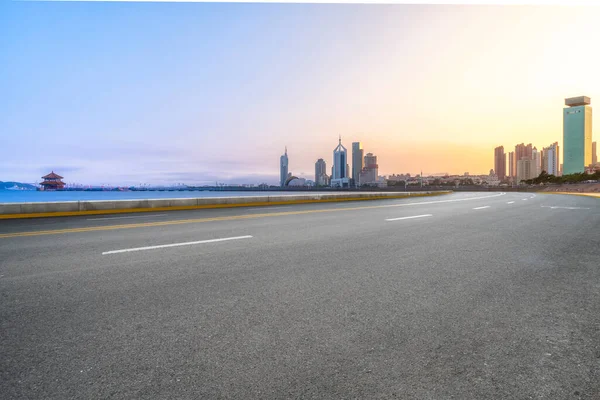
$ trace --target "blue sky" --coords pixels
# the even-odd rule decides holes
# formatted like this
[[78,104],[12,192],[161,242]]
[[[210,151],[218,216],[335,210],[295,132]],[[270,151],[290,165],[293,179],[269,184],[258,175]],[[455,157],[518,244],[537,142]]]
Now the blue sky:
[[[565,34],[562,18],[597,33],[597,12],[574,10],[475,7],[273,4],[102,3],[2,2],[0,9],[0,129],[0,180],[34,181],[52,169],[66,177],[67,182],[123,184],[150,183],[277,182],[279,156],[287,144],[292,172],[311,178],[317,158],[324,158],[329,166],[339,133],[348,149],[356,139],[379,156],[380,173],[425,172],[488,173],[493,146],[540,140],[539,148],[559,139],[562,98],[582,94],[591,96],[600,91],[600,80],[559,81],[556,88],[548,88],[548,75],[540,76],[538,60],[544,59],[549,69],[559,55],[550,38]],[[527,103],[541,112],[557,113],[539,124],[530,112],[512,115],[511,128],[504,124],[507,115]],[[490,120],[482,136],[482,121],[458,117],[457,105],[468,103],[474,113]],[[599,59],[587,54],[581,60],[591,72],[600,70]],[[524,91],[520,99],[510,99],[517,90]],[[587,38],[584,44],[597,45],[597,39]]]
[[[286,134],[282,116],[320,97],[323,79],[334,79],[337,72],[318,67],[329,57],[333,46],[362,39],[352,32],[352,24],[360,24],[356,11],[343,21],[330,17],[340,11],[330,7],[214,4],[48,3],[4,3],[0,22],[2,41],[0,86],[5,94],[0,100],[3,147],[8,150],[0,169],[1,177],[31,181],[44,171],[53,168],[69,176],[98,183],[103,182],[171,181],[260,180],[277,176],[276,163],[285,141],[272,136]],[[328,38],[318,35],[318,29],[334,31]],[[336,133],[332,132],[330,141],[335,142]]]

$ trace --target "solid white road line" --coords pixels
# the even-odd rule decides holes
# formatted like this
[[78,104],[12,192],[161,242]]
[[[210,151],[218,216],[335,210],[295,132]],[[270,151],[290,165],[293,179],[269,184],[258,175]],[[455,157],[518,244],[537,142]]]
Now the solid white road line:
[[247,236],[243,236],[224,238],[205,240],[199,241],[178,243],[162,245],[144,247],[125,249],[103,252],[102,255],[130,252],[139,251],[149,250],[163,248],[183,246],[199,244],[211,243],[225,241],[244,239],[252,238],[252,236],[248,235]]
[[483,206],[479,207],[473,208],[475,210],[485,209],[491,207],[489,206]]
[[426,215],[421,215],[405,217],[394,218],[386,219],[386,221],[393,221],[409,219],[420,218],[426,217],[430,217],[433,215],[431,214],[424,214]]
[[154,217],[165,216],[168,214],[152,214],[148,215],[141,215],[129,216],[113,217],[93,218],[87,219],[87,221],[109,220],[118,219],[142,218],[147,217]]
[[511,202],[507,202],[507,204],[512,204],[516,202],[513,201],[509,201]]

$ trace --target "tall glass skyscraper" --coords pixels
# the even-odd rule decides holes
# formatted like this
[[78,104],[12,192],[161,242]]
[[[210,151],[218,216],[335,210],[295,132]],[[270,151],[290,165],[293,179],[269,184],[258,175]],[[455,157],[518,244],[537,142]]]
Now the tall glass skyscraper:
[[338,146],[334,149],[333,154],[333,167],[331,181],[331,186],[348,187],[349,185],[348,169],[347,158],[347,151],[345,147],[341,144],[341,135],[340,137]]
[[570,98],[565,99],[566,106],[563,110],[563,175],[584,172],[584,168],[592,163],[592,111],[590,98],[586,96]]
[[341,143],[341,138],[340,136],[338,146],[334,150],[333,154],[334,158],[334,162],[333,169],[334,167],[333,175],[332,179],[341,179],[348,178],[347,167],[347,151],[345,147]]
[[288,165],[287,146],[285,149],[285,153],[280,158],[280,186],[285,186],[285,183],[288,177]]

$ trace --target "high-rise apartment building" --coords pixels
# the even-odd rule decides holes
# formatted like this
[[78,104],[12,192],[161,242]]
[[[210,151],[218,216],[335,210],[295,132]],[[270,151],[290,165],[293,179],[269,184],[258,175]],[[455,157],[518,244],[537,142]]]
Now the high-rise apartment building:
[[364,166],[361,171],[359,181],[361,185],[370,184],[377,184],[378,172],[377,156],[373,155],[372,153],[368,153],[364,158]]
[[534,174],[535,172],[535,166],[534,162],[531,157],[526,156],[517,161],[517,184],[519,184],[525,180],[532,179],[536,176]]
[[331,185],[334,186],[345,187],[349,186],[348,168],[347,159],[347,151],[345,147],[341,144],[341,135],[340,137],[338,146],[334,149],[333,154],[333,165],[331,181]]
[[285,153],[280,158],[280,185],[281,187],[285,186],[285,183],[288,177],[288,164],[287,147],[285,147]]
[[566,106],[563,110],[563,172],[565,175],[584,172],[584,168],[592,163],[592,111],[590,98],[586,96],[570,98],[565,99]]
[[541,161],[542,156],[540,152],[538,151],[536,147],[535,146],[532,150],[532,157],[533,164],[531,173],[533,174],[532,178],[529,179],[531,179],[539,176],[541,172],[542,160]]
[[598,163],[597,146],[597,142],[595,141],[593,142],[592,143],[592,164],[596,164]]
[[500,146],[495,148],[494,153],[494,170],[497,177],[500,181],[504,180],[506,176],[506,155],[504,151],[504,146]]
[[[524,158],[529,158],[531,161],[532,157],[533,147],[531,143],[527,145],[522,143],[515,146],[515,149],[513,159],[513,170],[515,174],[515,177],[518,177],[517,165],[518,161]],[[519,180],[516,181],[519,183]]]
[[551,175],[559,176],[560,168],[560,159],[559,146],[557,141],[549,146],[544,148],[543,151],[542,165],[541,169]]
[[541,157],[541,166],[540,171],[546,171],[548,174],[547,166],[548,162],[547,158],[548,156],[546,148],[544,148],[540,151]]
[[521,159],[525,157],[527,157],[531,158],[532,156],[533,147],[531,143],[527,145],[526,144],[522,143],[515,146],[515,163]]
[[516,175],[516,165],[514,160],[515,156],[515,153],[513,152],[509,152],[508,155],[509,172],[508,176],[513,179]]
[[361,142],[352,142],[352,177],[355,186],[360,186],[359,179],[360,173],[363,167],[363,159],[364,153]]
[[326,173],[326,162],[321,158],[320,157],[315,164],[315,184],[321,186],[325,186],[328,184],[327,179],[328,181],[328,177]]

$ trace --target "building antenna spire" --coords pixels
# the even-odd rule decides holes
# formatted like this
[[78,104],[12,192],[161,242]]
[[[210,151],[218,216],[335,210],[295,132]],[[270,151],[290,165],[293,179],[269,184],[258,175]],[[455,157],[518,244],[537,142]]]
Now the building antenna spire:
[[341,146],[341,133],[339,136],[339,143]]
[[287,156],[287,146],[285,146],[285,153]]

